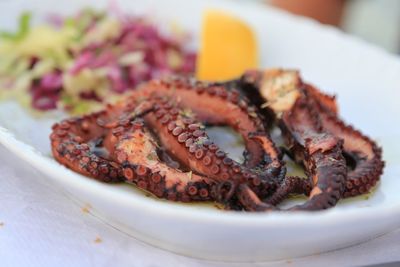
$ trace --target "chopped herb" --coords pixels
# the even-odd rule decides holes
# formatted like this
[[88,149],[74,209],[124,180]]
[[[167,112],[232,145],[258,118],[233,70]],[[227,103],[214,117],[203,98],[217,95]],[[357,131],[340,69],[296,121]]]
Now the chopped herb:
[[195,142],[196,145],[200,145],[204,144],[204,142],[209,138],[205,137],[199,137]]
[[146,157],[147,159],[153,161],[158,159],[158,158],[156,154],[157,153],[149,153]]
[[190,109],[184,109],[180,111],[180,115],[187,118],[190,118],[194,116],[193,111]]

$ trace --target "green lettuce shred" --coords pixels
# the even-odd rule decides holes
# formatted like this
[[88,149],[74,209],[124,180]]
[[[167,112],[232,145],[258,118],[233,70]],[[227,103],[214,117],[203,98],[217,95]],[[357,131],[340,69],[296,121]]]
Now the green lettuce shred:
[[7,39],[11,41],[19,41],[23,39],[28,33],[30,29],[30,24],[32,16],[33,15],[29,12],[25,12],[19,17],[18,30],[14,33],[5,31],[1,32],[0,33],[0,37],[4,39]]

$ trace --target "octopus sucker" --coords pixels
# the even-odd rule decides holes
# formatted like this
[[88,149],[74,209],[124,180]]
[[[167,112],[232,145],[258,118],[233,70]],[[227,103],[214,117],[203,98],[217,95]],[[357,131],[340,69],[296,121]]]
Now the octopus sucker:
[[[54,125],[50,137],[53,155],[58,162],[75,171],[103,182],[126,182],[150,193],[156,197],[180,202],[211,201],[223,204],[227,209],[264,212],[286,210],[277,206],[292,194],[308,196],[308,200],[287,210],[322,210],[335,206],[341,198],[367,193],[374,187],[383,171],[384,164],[380,149],[374,141],[343,122],[338,116],[338,109],[335,97],[324,93],[302,81],[298,71],[273,69],[265,71],[248,71],[241,78],[223,83],[202,82],[186,77],[172,77],[160,80],[154,80],[142,85],[125,98],[114,104],[109,104],[102,111],[63,121]],[[236,162],[208,136],[207,125],[229,126],[241,136],[244,142],[244,163]],[[287,176],[282,154],[286,152],[304,169],[306,177]],[[269,132],[275,124],[280,128],[285,145],[282,149],[277,147]]]

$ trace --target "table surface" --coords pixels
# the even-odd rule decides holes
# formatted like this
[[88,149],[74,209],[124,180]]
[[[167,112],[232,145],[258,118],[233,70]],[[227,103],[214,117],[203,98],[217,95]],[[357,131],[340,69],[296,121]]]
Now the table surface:
[[345,249],[298,259],[292,259],[276,262],[268,262],[248,264],[237,264],[205,261],[190,258],[168,252],[146,244],[112,227],[90,213],[91,207],[80,206],[64,194],[62,189],[50,184],[43,175],[0,146],[0,252],[1,266],[59,266],[153,266],[172,267],[187,266],[191,267],[204,266],[308,266],[363,266],[369,264],[380,263],[400,260],[400,230],[385,235],[365,243]]

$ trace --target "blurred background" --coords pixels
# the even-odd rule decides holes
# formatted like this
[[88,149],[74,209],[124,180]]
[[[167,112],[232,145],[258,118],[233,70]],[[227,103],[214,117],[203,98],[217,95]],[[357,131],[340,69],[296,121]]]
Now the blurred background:
[[265,3],[288,11],[292,13],[312,18],[322,23],[332,25],[340,28],[346,32],[358,36],[367,41],[380,46],[390,52],[400,54],[400,0],[300,0],[264,0]]
[[[266,3],[298,15],[306,16],[317,20],[322,23],[332,25],[341,29],[346,32],[357,36],[369,42],[380,46],[386,50],[393,53],[400,54],[400,0],[252,0]],[[0,6],[2,11],[6,10],[18,2],[23,2],[20,0],[0,0]],[[0,25],[12,27],[13,25],[6,25],[9,23],[14,22],[0,16]],[[235,0],[238,1],[251,1],[249,0]]]

